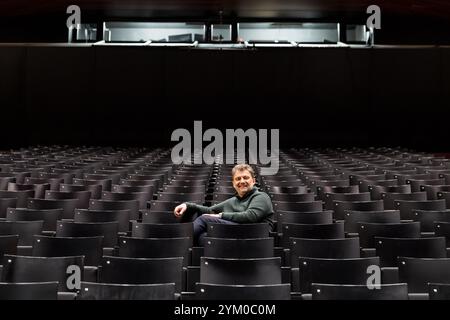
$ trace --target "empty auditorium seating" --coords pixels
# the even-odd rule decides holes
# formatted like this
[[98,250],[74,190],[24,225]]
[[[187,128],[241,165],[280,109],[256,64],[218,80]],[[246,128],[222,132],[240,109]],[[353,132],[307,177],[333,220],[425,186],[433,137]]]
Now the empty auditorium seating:
[[[450,243],[450,218],[445,199],[446,186],[441,179],[448,169],[435,158],[391,149],[355,150],[327,150],[293,149],[281,154],[279,172],[274,176],[261,176],[259,167],[254,165],[259,189],[267,192],[274,203],[276,231],[267,224],[208,224],[204,247],[193,247],[193,226],[191,222],[182,222],[173,215],[176,204],[187,201],[210,205],[234,196],[230,171],[233,165],[173,165],[169,150],[143,151],[136,149],[116,152],[111,149],[74,149],[68,153],[57,148],[52,150],[46,162],[38,153],[17,159],[19,167],[7,163],[0,182],[4,212],[0,224],[0,256],[4,257],[0,298],[8,299],[54,299],[69,291],[80,300],[128,300],[132,299],[169,300],[188,297],[209,300],[229,299],[238,300],[288,300],[299,295],[304,299],[369,300],[405,300],[412,297],[448,298],[447,251]],[[64,269],[70,264],[79,265],[81,272],[81,287],[78,291],[66,287],[68,276]],[[382,283],[380,289],[371,290],[366,287],[369,266],[382,266]],[[435,167],[430,165],[429,159],[437,160]]]

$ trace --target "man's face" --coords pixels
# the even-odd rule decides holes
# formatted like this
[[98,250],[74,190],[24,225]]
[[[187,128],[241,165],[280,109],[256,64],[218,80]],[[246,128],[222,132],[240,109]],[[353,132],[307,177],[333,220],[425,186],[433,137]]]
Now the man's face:
[[233,177],[233,186],[236,191],[241,198],[244,195],[252,189],[255,183],[255,179],[252,176],[250,172],[246,170],[241,170],[243,171],[237,171]]

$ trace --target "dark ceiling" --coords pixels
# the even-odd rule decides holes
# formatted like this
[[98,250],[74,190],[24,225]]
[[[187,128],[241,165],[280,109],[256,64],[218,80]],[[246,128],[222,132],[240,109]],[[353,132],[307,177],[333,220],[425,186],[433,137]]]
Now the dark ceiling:
[[275,18],[320,18],[354,16],[364,14],[368,5],[375,4],[379,5],[383,13],[387,13],[404,16],[421,15],[445,18],[450,18],[450,1],[446,0],[341,0],[120,0],[76,0],[62,0],[58,1],[52,0],[0,0],[0,16],[9,17],[65,14],[65,10],[69,5],[76,4],[80,6],[83,12],[100,16],[117,17],[154,18],[170,16],[181,16],[204,17],[218,16],[221,10],[225,18],[230,15],[239,17],[260,18],[270,17]]

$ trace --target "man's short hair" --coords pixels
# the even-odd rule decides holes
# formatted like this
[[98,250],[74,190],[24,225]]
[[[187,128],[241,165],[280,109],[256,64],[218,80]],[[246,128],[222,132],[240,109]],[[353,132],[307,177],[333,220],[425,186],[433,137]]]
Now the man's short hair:
[[253,178],[255,178],[255,173],[253,169],[250,165],[246,164],[239,164],[235,166],[234,166],[231,172],[233,178],[237,171],[249,171]]

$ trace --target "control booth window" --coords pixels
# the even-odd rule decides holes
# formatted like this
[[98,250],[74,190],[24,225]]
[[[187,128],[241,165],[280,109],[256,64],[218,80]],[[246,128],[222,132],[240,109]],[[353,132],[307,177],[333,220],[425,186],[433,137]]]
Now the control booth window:
[[185,43],[191,43],[197,41],[201,42],[205,40],[205,25],[202,23],[183,23],[161,22],[106,22],[104,25],[104,40],[107,42],[162,42]]
[[338,23],[238,23],[238,37],[240,41],[259,43],[287,43],[337,43],[339,39]]

